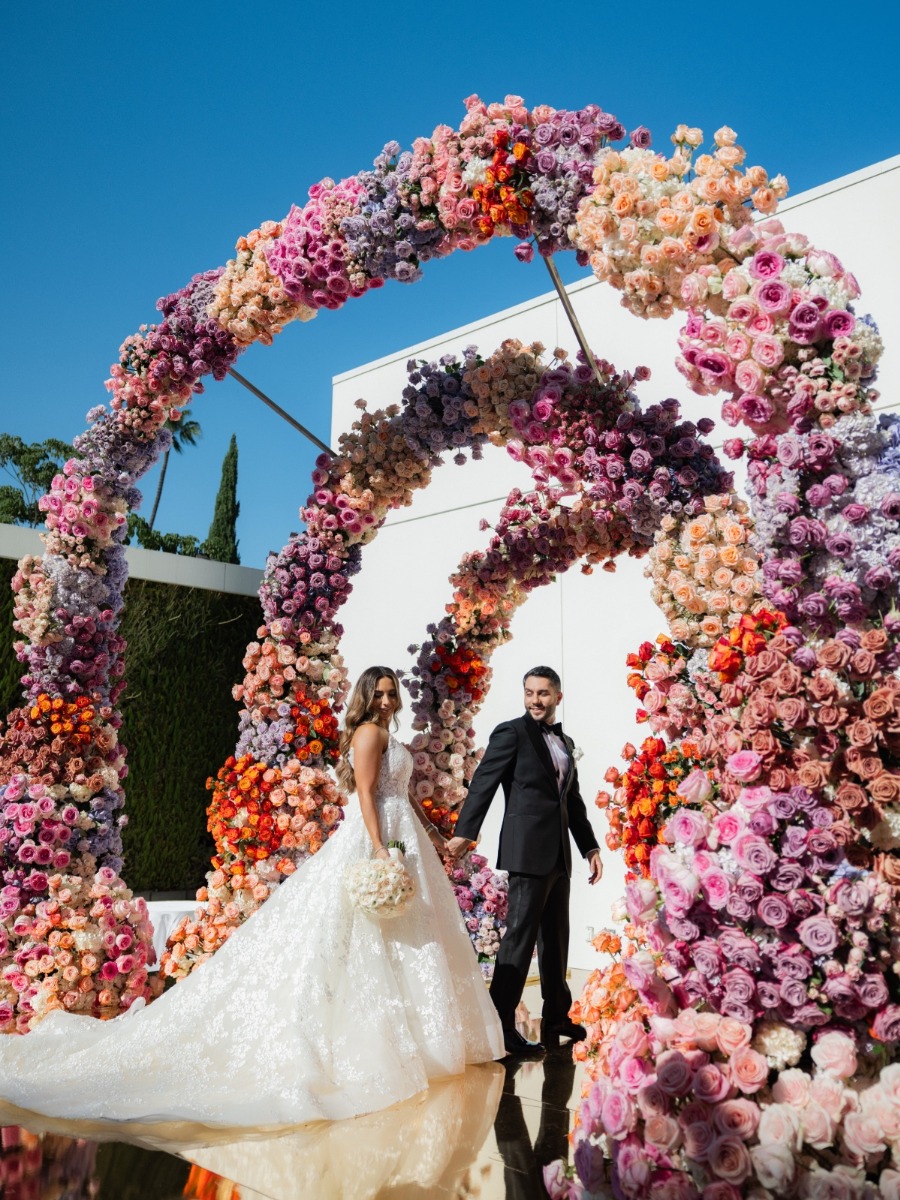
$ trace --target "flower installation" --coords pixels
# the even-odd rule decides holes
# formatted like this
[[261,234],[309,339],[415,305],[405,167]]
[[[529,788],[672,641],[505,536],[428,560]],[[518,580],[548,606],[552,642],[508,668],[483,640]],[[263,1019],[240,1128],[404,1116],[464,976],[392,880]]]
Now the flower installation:
[[[900,491],[897,420],[871,413],[875,367],[881,346],[874,324],[851,310],[859,287],[836,258],[771,220],[739,227],[722,218],[687,275],[661,268],[650,283],[628,264],[623,239],[636,252],[658,245],[664,169],[627,152],[598,175],[598,195],[587,201],[595,270],[622,289],[628,306],[648,317],[687,307],[680,365],[694,391],[725,391],[724,420],[749,425],[752,438],[726,441],[726,454],[749,459],[750,507],[714,500],[704,518],[663,517],[648,570],[670,631],[628,657],[629,677],[654,736],[624,751],[626,769],[610,768],[600,802],[610,817],[609,845],[625,850],[628,880],[613,964],[594,972],[575,1010],[591,1027],[580,1053],[589,1068],[575,1135],[574,1172],[557,1163],[545,1176],[552,1196],[753,1197],[895,1197],[900,1184],[896,1089],[900,1007],[897,961],[900,762],[900,616],[896,609]],[[614,201],[624,185],[652,224],[622,227]],[[727,179],[728,164],[717,151],[692,180]],[[718,146],[736,148],[726,132]]]
[[[36,841],[73,852],[68,876],[93,880],[100,868],[119,871],[125,749],[119,745],[115,781],[103,778],[121,722],[116,703],[124,684],[124,645],[118,631],[125,572],[123,539],[127,511],[141,502],[136,483],[170,443],[165,427],[203,387],[204,376],[222,379],[243,349],[255,342],[267,344],[292,320],[307,320],[391,279],[413,282],[428,259],[483,244],[495,235],[516,235],[518,258],[576,248],[579,207],[592,192],[597,158],[626,137],[623,125],[594,104],[573,112],[542,106],[529,110],[520,97],[508,96],[501,105],[470,97],[458,131],[444,125],[406,151],[390,143],[371,168],[338,183],[325,179],[283,221],[265,221],[237,242],[235,256],[226,266],[204,272],[158,303],[160,321],[125,338],[107,383],[111,403],[90,410],[90,426],[41,504],[46,514],[45,555],[23,560],[15,581],[17,650],[24,668],[25,707],[9,715],[0,745],[0,824],[5,832],[1,1003],[14,1010],[16,1028],[27,1029],[38,989],[60,1004],[62,969],[53,950],[16,926],[16,916],[47,898],[50,875],[30,870],[31,888],[23,890],[17,840],[18,790],[37,787],[45,771],[40,748],[52,755],[65,778],[53,779],[55,812],[42,812]],[[371,466],[371,487],[337,491],[340,511],[326,512],[312,539],[293,539],[269,564],[262,592],[264,621],[248,676],[236,758],[280,771],[296,757],[315,770],[328,767],[328,753],[317,755],[307,737],[288,743],[297,684],[336,714],[346,689],[332,616],[358,565],[361,546],[379,522],[370,501],[405,502],[408,480],[388,477],[382,465],[392,447],[368,444],[369,427],[352,450],[355,469]],[[307,803],[286,806],[275,821],[287,842],[267,858],[232,858],[219,847],[210,903],[221,923],[224,912],[251,910],[265,890],[333,827],[333,796],[319,788],[304,831],[294,820]],[[402,463],[411,481],[426,475],[443,451],[509,433],[512,424],[471,426],[485,379],[473,380],[473,396],[439,405],[442,371],[430,375],[416,413],[423,449]],[[97,742],[66,759],[61,744],[30,729],[30,712],[40,696],[67,703],[84,696],[94,708]],[[200,922],[183,931],[191,962],[222,941]],[[83,976],[79,1010],[94,1010],[101,990],[97,972],[106,960],[105,947],[92,974]],[[151,955],[149,928],[137,904],[130,915],[132,934]],[[350,463],[320,464],[316,488],[340,481]],[[79,830],[63,848],[60,812],[74,805]],[[22,979],[24,961],[41,964],[23,994],[7,978]],[[764,174],[757,169],[747,194],[765,207]],[[216,810],[225,788],[220,780],[209,819],[218,830],[228,823]],[[649,134],[639,127],[629,140],[646,151]],[[520,367],[523,403],[529,395],[527,363]],[[127,979],[117,990],[130,995]]]
[[[731,479],[699,439],[709,429],[680,421],[674,401],[641,412],[632,390],[634,379],[599,361],[602,386],[585,363],[570,364],[562,351],[545,367],[539,346],[509,341],[485,361],[471,347],[461,360],[411,364],[402,404],[362,415],[340,441],[337,463],[322,455],[313,478],[315,489],[301,513],[307,526],[270,565],[261,593],[267,622],[246,654],[247,677],[234,693],[243,702],[237,758],[230,759],[210,784],[209,826],[218,848],[197,913],[174,929],[161,967],[165,977],[181,978],[206,959],[282,880],[338,828],[342,800],[319,765],[336,757],[334,710],[347,687],[334,615],[349,593],[348,577],[360,569],[361,548],[373,539],[391,508],[410,502],[414,490],[426,486],[443,450],[478,453],[487,432],[529,465],[540,491],[511,493],[487,550],[466,556],[453,578],[454,602],[418,652],[409,687],[413,703],[413,787],[430,819],[449,836],[478,760],[473,723],[489,686],[491,654],[508,639],[510,618],[531,591],[578,561],[610,563],[618,552],[647,552],[663,506],[698,514],[705,508],[704,489],[718,493]],[[467,922],[473,946],[489,972],[502,925],[505,879],[488,868],[464,864],[454,881]]]
[[[175,937],[164,970],[177,979],[192,969],[339,825],[340,798],[326,779],[346,686],[336,614],[377,528],[448,457],[477,456],[485,441],[505,446],[531,473],[533,490],[512,492],[484,549],[466,556],[452,578],[453,602],[418,650],[413,675],[415,787],[432,819],[448,833],[477,759],[472,723],[490,683],[490,658],[528,592],[574,564],[612,568],[617,553],[649,554],[649,575],[670,629],[628,662],[651,734],[610,777],[611,840],[630,854],[623,932],[597,939],[614,962],[594,973],[575,1012],[588,1024],[586,1088],[576,1127],[574,1175],[558,1163],[546,1177],[552,1195],[682,1198],[900,1196],[900,982],[897,977],[900,868],[900,618],[894,604],[900,570],[900,428],[872,411],[881,341],[874,323],[854,310],[860,285],[835,257],[771,217],[787,183],[752,165],[726,126],[705,154],[701,131],[678,126],[671,155],[654,152],[643,126],[631,133],[595,105],[570,113],[512,98],[489,106],[472,96],[458,131],[444,125],[406,151],[390,143],[368,171],[314,186],[305,205],[239,239],[234,259],[160,302],[161,322],[128,337],[110,374],[111,406],[97,409],[46,499],[46,555],[23,561],[14,584],[25,703],[8,717],[0,745],[3,864],[2,1028],[25,1030],[36,1014],[62,1003],[88,1012],[150,992],[138,949],[150,945],[145,919],[118,876],[125,759],[118,738],[124,647],[119,637],[125,512],[140,500],[134,485],[168,443],[164,429],[210,375],[221,379],[243,348],[391,280],[414,283],[428,260],[512,234],[519,259],[571,249],[642,318],[685,312],[677,363],[689,387],[703,396],[723,392],[723,421],[746,429],[724,443],[727,456],[748,459],[749,511],[703,439],[711,424],[681,422],[673,400],[641,413],[628,376],[603,363],[542,362],[539,348],[508,343],[492,356],[413,365],[401,406],[362,415],[334,455],[319,459],[301,533],[266,564],[258,639],[248,650],[237,748],[211,784],[210,821],[218,843],[203,912]],[[471,859],[455,882],[480,955],[491,957],[502,909],[501,888]]]

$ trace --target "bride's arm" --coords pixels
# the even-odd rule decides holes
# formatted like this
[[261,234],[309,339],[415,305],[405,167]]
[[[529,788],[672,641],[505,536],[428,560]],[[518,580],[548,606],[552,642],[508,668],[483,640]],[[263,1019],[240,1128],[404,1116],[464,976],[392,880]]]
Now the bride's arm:
[[384,732],[375,724],[364,724],[357,729],[352,738],[354,778],[364,824],[372,842],[375,856],[388,857],[388,852],[382,840],[375,797],[375,792],[385,745]]
[[410,803],[433,844],[438,851],[443,853],[446,848],[447,842],[436,826],[427,815],[411,787],[408,794]]

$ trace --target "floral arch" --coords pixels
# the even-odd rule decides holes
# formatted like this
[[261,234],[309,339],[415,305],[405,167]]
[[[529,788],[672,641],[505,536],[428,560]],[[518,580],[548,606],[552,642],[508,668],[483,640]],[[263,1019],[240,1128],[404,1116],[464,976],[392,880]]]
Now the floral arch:
[[[258,641],[248,647],[238,745],[215,779],[209,819],[218,845],[204,916],[180,929],[164,964],[176,978],[192,968],[340,823],[342,801],[327,772],[346,686],[336,615],[368,540],[445,456],[502,443],[531,470],[532,490],[511,493],[486,550],[466,557],[452,578],[453,600],[418,652],[411,689],[416,711],[416,784],[434,819],[449,828],[476,760],[472,722],[490,678],[490,656],[528,592],[573,563],[612,565],[617,553],[644,554],[670,632],[631,657],[632,680],[654,735],[611,772],[609,845],[623,848],[629,869],[626,938],[604,937],[616,960],[594,976],[580,1004],[590,1028],[588,1084],[576,1133],[577,1180],[553,1179],[556,1194],[598,1190],[611,1158],[622,1194],[660,1196],[861,1195],[868,1179],[897,1193],[899,984],[896,973],[900,828],[900,621],[894,603],[900,566],[900,437],[897,422],[871,413],[880,340],[874,323],[853,313],[859,285],[834,256],[769,217],[787,184],[745,161],[732,130],[722,128],[705,154],[700,131],[678,126],[669,157],[653,152],[645,128],[631,133],[595,105],[573,112],[470,100],[459,130],[444,125],[403,153],[395,143],[354,178],[315,185],[305,206],[240,238],[234,259],[159,302],[162,321],[126,339],[110,377],[111,405],[97,409],[46,499],[45,556],[23,560],[13,583],[25,703],[8,716],[0,745],[0,1029],[22,1029],[51,1005],[92,1012],[152,995],[147,914],[119,876],[126,762],[118,737],[125,648],[117,630],[125,575],[122,530],[140,478],[168,443],[164,427],[210,375],[221,380],[244,347],[393,279],[414,283],[426,261],[512,233],[520,259],[573,249],[637,316],[655,318],[686,310],[677,364],[694,392],[724,392],[723,419],[750,431],[725,443],[729,457],[748,455],[752,516],[704,439],[711,423],[681,423],[674,400],[641,412],[631,374],[510,342],[488,357],[413,365],[401,405],[361,416],[333,456],[319,458],[300,534],[266,564]],[[486,955],[496,942],[496,904],[471,931]],[[488,872],[467,883],[485,899]]]

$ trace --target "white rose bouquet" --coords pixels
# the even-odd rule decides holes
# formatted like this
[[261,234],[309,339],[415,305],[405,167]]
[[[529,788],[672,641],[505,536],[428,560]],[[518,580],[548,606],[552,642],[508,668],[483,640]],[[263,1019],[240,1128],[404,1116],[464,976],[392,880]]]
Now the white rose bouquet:
[[402,861],[406,849],[402,842],[392,841],[387,844],[390,856],[387,860],[371,858],[356,863],[348,869],[343,883],[353,905],[372,917],[380,920],[391,919],[401,914],[415,894],[415,886]]

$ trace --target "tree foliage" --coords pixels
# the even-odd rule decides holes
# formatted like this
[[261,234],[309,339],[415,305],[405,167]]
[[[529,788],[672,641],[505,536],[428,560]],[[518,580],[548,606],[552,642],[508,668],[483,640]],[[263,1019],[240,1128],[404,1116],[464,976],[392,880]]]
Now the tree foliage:
[[240,509],[240,505],[237,499],[238,455],[236,436],[232,434],[229,446],[223,461],[221,478],[212,520],[203,550],[206,557],[221,562],[238,564],[240,560],[236,532],[236,524]]
[[147,523],[151,530],[154,526],[168,467],[171,449],[181,455],[185,446],[195,446],[197,440],[202,434],[202,429],[199,422],[191,418],[191,409],[183,409],[179,421],[167,420],[163,427],[172,434],[172,443],[170,449],[165,452],[150,517]]
[[128,514],[127,523],[128,532],[125,541],[126,545],[135,544],[145,549],[192,557],[196,557],[202,553],[200,540],[192,535],[183,535],[176,533],[162,533],[152,528],[148,522],[134,512]]
[[35,527],[42,525],[44,517],[38,506],[39,500],[50,488],[53,477],[60,471],[65,460],[73,456],[74,450],[71,444],[52,438],[40,442],[27,443],[15,435],[3,432],[0,436],[0,467],[15,481],[14,485],[6,484],[0,485],[0,523],[24,525]]

